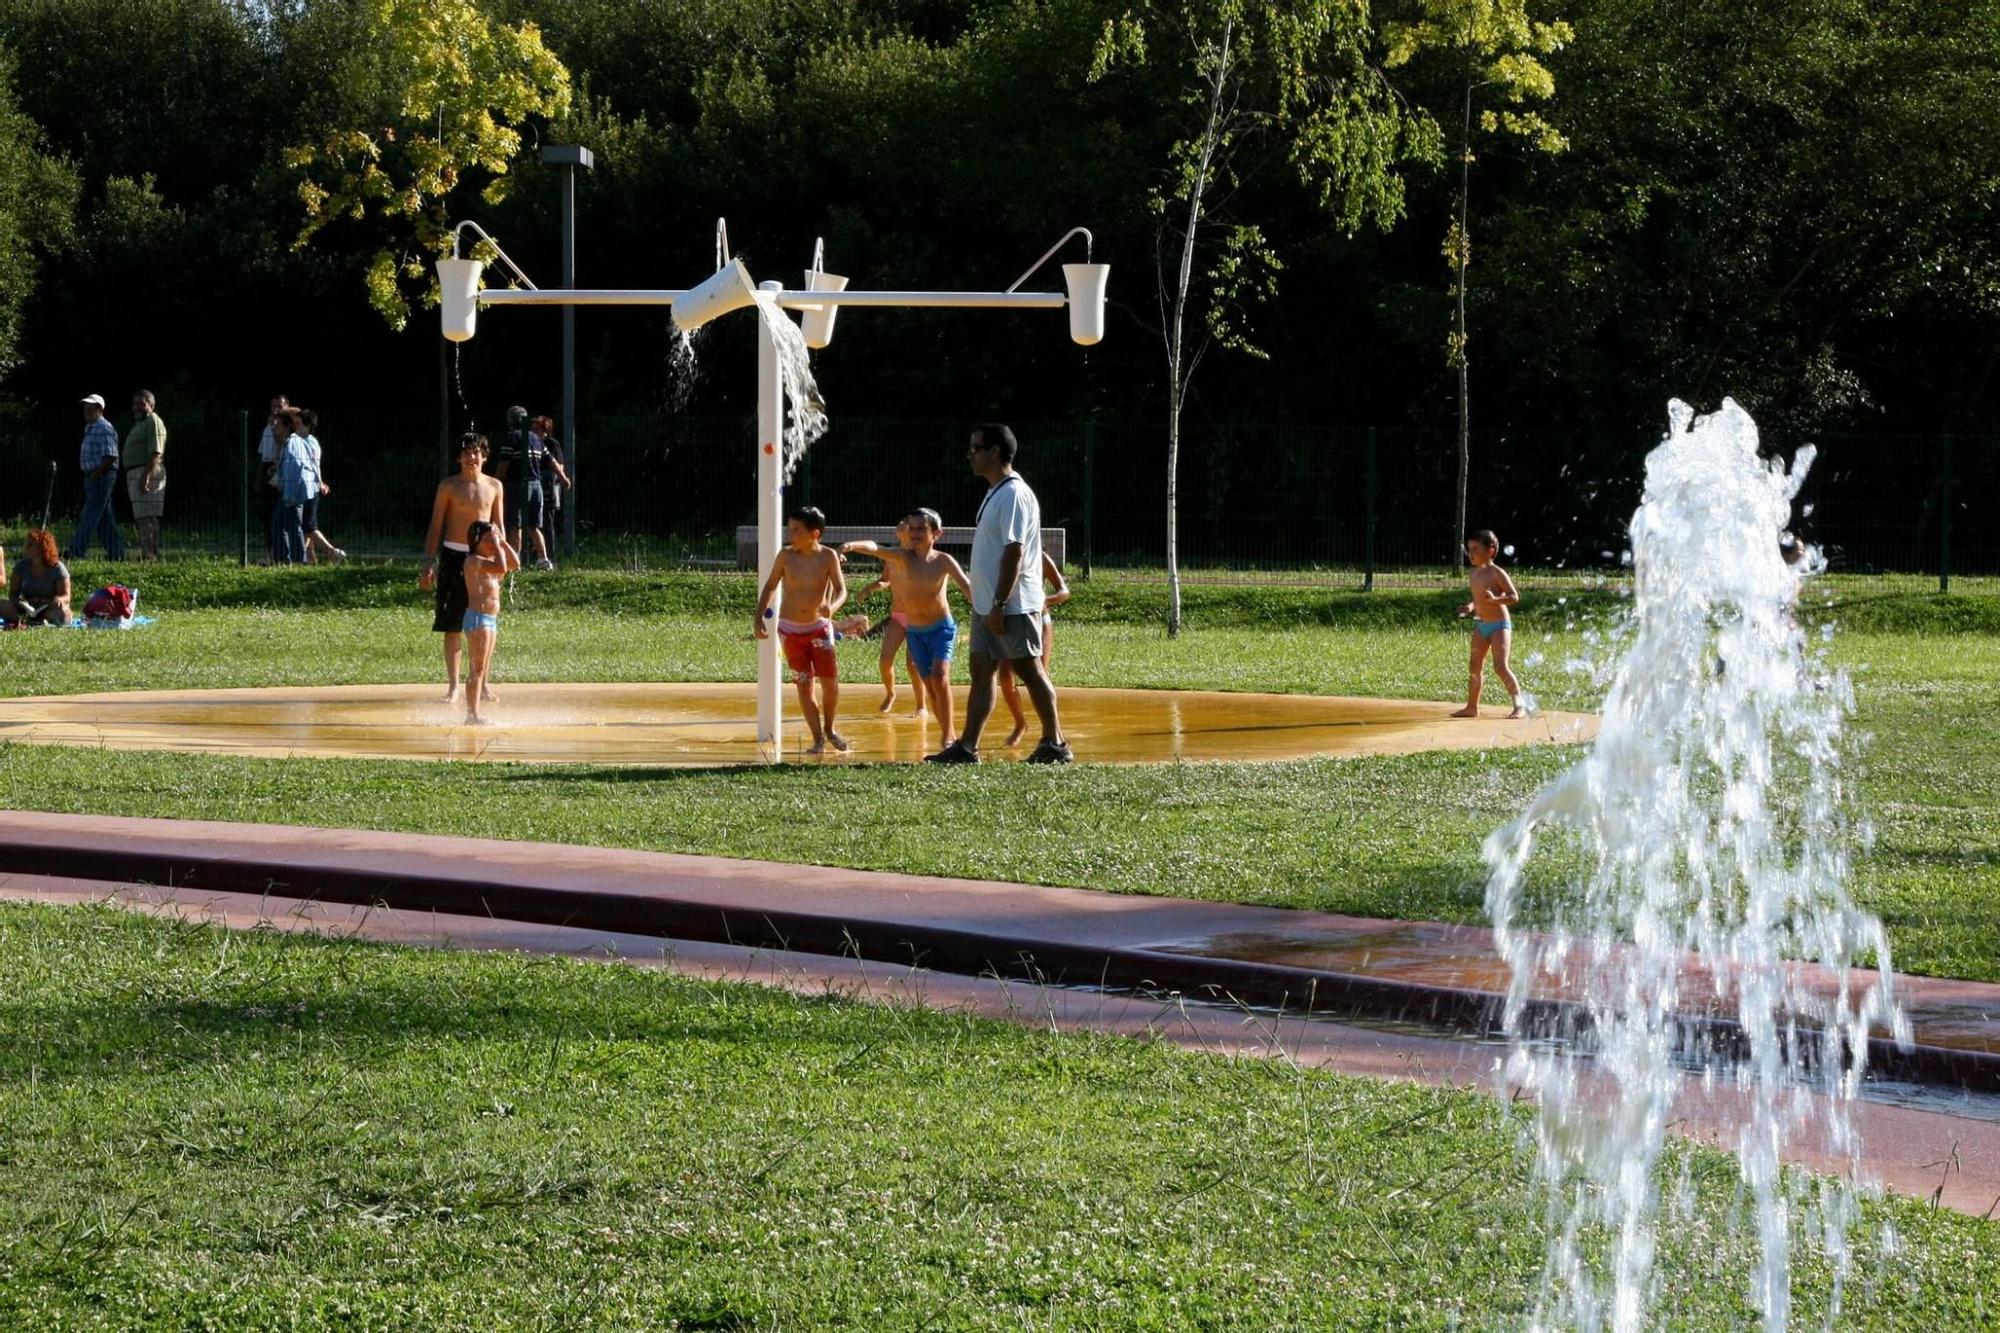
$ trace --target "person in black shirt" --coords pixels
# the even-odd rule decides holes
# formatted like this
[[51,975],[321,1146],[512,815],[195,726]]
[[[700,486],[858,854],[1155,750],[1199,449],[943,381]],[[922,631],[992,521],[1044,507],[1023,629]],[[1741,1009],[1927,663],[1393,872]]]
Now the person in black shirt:
[[546,453],[540,436],[530,429],[528,409],[516,405],[507,410],[508,429],[495,450],[493,470],[504,486],[503,512],[510,546],[525,554],[524,530],[533,536],[537,568],[552,568],[542,533],[545,499],[541,477]]

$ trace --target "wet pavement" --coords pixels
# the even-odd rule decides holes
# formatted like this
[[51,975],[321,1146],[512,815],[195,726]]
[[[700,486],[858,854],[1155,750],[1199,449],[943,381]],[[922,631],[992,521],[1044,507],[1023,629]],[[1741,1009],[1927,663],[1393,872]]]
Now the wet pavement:
[[[238,929],[271,929],[428,947],[523,951],[666,969],[692,976],[775,986],[801,994],[966,1013],[1043,1028],[1089,1031],[1153,1040],[1221,1056],[1285,1059],[1303,1066],[1452,1087],[1492,1088],[1499,1045],[1278,1014],[1166,994],[1116,992],[947,973],[903,965],[769,949],[663,940],[649,935],[197,889],[118,885],[81,879],[0,874],[0,899],[66,904],[94,902]],[[1851,1108],[1870,1178],[1885,1188],[1977,1216],[2000,1216],[2000,1108],[1934,1093],[1926,1106],[1866,1097]],[[1682,1137],[1729,1148],[1742,1123],[1742,1098],[1732,1090],[1689,1075],[1675,1129]],[[1847,1159],[1837,1146],[1803,1140],[1789,1144],[1785,1160],[1808,1169],[1844,1173]]]
[[[91,694],[0,700],[0,741],[278,757],[323,756],[448,760],[691,766],[757,764],[770,758],[756,740],[754,687],[748,684],[507,684],[487,726],[465,725],[462,705],[446,706],[436,685],[358,685]],[[1452,719],[1454,703],[1246,693],[1064,688],[1061,697],[1065,732],[1081,762],[1127,764],[1184,761],[1273,761],[1325,755],[1373,755],[1585,741],[1595,736],[1595,716],[1553,712],[1508,722],[1503,708],[1488,708],[1479,720]],[[841,730],[854,746],[848,754],[813,757],[813,762],[914,762],[940,746],[936,725],[911,716],[908,688],[891,714],[878,713],[879,685],[848,682],[842,693]],[[987,759],[1023,758],[1037,737],[1010,749],[1002,745],[1008,718],[1001,708],[981,749]],[[786,759],[805,760],[806,733],[787,691]],[[961,717],[965,690],[955,691]]]

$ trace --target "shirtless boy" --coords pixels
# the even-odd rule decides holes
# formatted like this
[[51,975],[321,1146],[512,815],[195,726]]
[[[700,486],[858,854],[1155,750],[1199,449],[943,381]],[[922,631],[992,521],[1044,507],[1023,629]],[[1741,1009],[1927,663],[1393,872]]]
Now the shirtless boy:
[[[425,543],[425,561],[418,585],[425,590],[435,590],[434,631],[444,634],[444,658],[448,686],[444,702],[455,702],[459,689],[459,669],[464,617],[467,606],[464,574],[470,526],[476,522],[502,523],[502,482],[483,473],[489,445],[484,436],[469,432],[461,437],[458,456],[459,473],[439,483]],[[482,683],[482,701],[491,702],[495,697]]]
[[[846,599],[847,592],[839,555],[819,542],[825,526],[825,515],[815,507],[795,509],[787,520],[788,549],[778,553],[757,605],[753,631],[758,639],[768,638],[772,597],[782,589],[777,612],[777,627],[786,659],[794,675],[802,711],[813,742],[807,754],[820,755],[828,745],[845,753],[850,746],[835,727],[839,689],[832,617]],[[821,701],[816,707],[812,686],[816,675],[821,683]]]
[[[898,606],[908,647],[910,666],[922,678],[924,691],[941,726],[943,744],[948,747],[956,740],[950,689],[950,663],[957,630],[947,598],[947,583],[954,583],[970,604],[971,591],[967,577],[955,558],[935,548],[942,524],[935,510],[917,509],[906,518],[899,530],[909,538],[908,550],[888,550],[869,540],[846,543],[839,548],[843,554],[865,555],[882,561]],[[885,679],[893,680],[893,665],[885,671]]]
[[480,726],[490,721],[480,713],[481,702],[493,699],[487,687],[492,654],[496,645],[502,580],[507,573],[520,568],[519,553],[510,545],[501,529],[491,521],[472,522],[467,533],[469,550],[463,564],[466,606],[461,622],[470,661],[466,687],[468,709],[466,722]]
[[1471,566],[1470,581],[1472,600],[1458,608],[1460,617],[1474,617],[1467,705],[1450,716],[1465,718],[1477,717],[1483,681],[1483,665],[1490,648],[1495,670],[1508,691],[1513,706],[1507,716],[1513,720],[1526,716],[1518,680],[1510,669],[1511,627],[1510,608],[1519,603],[1519,595],[1509,576],[1493,562],[1500,550],[1496,535],[1488,529],[1469,534],[1464,546]]
[[[885,695],[877,711],[887,713],[894,707],[896,696],[895,659],[897,651],[904,645],[909,617],[901,562],[885,561],[882,575],[862,589],[859,599],[865,602],[877,590],[886,589],[891,593],[891,613],[875,630],[882,639],[878,663]],[[922,676],[913,660],[905,656],[915,702],[914,716],[922,720],[926,715],[926,692]],[[907,553],[911,545],[909,520],[897,523],[898,549]],[[843,554],[855,548],[854,543],[842,545]]]

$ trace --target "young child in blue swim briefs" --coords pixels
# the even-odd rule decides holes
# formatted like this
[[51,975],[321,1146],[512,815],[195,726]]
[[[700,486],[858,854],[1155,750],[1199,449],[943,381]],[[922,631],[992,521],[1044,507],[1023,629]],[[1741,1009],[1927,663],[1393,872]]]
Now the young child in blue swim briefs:
[[519,554],[508,542],[503,531],[491,522],[481,521],[469,525],[463,575],[466,590],[467,608],[463,614],[462,627],[469,655],[469,677],[467,687],[467,724],[484,725],[491,720],[480,712],[489,676],[492,655],[496,645],[502,581],[507,573],[520,568]]
[[937,512],[921,507],[906,517],[900,531],[908,536],[908,549],[888,549],[868,540],[842,544],[841,553],[867,556],[880,560],[897,574],[891,584],[896,587],[907,617],[904,632],[910,666],[920,678],[947,747],[956,739],[949,670],[958,630],[946,594],[953,583],[970,602],[970,586],[964,571],[953,557],[935,548],[943,526]]
[[1458,615],[1474,619],[1470,658],[1468,701],[1464,708],[1453,713],[1453,717],[1469,718],[1478,717],[1485,659],[1491,651],[1494,668],[1513,702],[1508,717],[1516,719],[1526,716],[1520,686],[1508,663],[1511,646],[1511,608],[1519,603],[1519,593],[1508,575],[1494,563],[1500,549],[1496,535],[1490,530],[1479,530],[1466,537],[1465,548],[1469,563],[1472,600],[1460,607]]

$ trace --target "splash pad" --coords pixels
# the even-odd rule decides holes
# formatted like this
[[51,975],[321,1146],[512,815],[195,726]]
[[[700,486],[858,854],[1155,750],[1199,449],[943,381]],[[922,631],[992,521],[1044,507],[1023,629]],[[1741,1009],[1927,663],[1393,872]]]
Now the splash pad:
[[[809,352],[829,345],[840,307],[999,309],[1067,309],[1070,339],[1078,346],[1093,346],[1104,338],[1108,264],[1089,262],[1092,234],[1083,226],[1070,229],[1004,291],[852,290],[847,276],[825,273],[823,243],[816,246],[802,289],[788,290],[778,281],[755,283],[743,261],[730,254],[726,220],[717,220],[714,273],[688,289],[539,289],[477,224],[468,220],[452,229],[452,255],[436,261],[443,336],[458,344],[475,337],[482,305],[576,306],[580,305],[669,306],[676,326],[684,335],[740,309],[755,309],[760,323],[757,358],[757,518],[760,585],[770,577],[784,534],[784,493],[796,462],[827,426],[826,410],[810,371]],[[783,753],[783,676],[776,633],[760,641],[757,656],[756,729],[769,758]],[[1062,264],[1064,292],[1022,291],[1022,286],[1077,236],[1083,239],[1087,262]],[[458,254],[466,230],[476,232],[489,253],[503,263],[518,285],[506,290],[483,288],[484,259]]]
[[[114,693],[0,700],[0,741],[269,757],[327,757],[702,767],[766,764],[771,753],[759,740],[754,684],[505,684],[492,726],[464,726],[461,705],[445,705],[438,685],[426,683]],[[1064,725],[1083,762],[1133,764],[1185,761],[1273,761],[1318,756],[1360,756],[1588,741],[1596,732],[1595,717],[1550,711],[1508,722],[1497,708],[1478,720],[1450,719],[1451,703],[1334,697],[1151,690],[1063,688]],[[848,755],[813,756],[812,763],[916,762],[940,743],[936,723],[911,717],[906,702],[890,715],[875,712],[876,690],[853,683],[839,722],[854,747]],[[990,761],[1022,758],[1033,744],[1003,747],[1007,713],[998,707],[981,754]],[[783,757],[803,761],[800,739]]]

